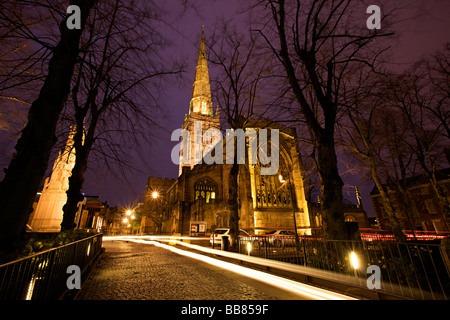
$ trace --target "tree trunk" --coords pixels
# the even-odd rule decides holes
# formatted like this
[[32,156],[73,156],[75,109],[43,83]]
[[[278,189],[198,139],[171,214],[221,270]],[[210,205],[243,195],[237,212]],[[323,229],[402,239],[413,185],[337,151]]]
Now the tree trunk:
[[384,207],[389,220],[395,237],[398,242],[406,242],[406,237],[402,231],[402,228],[400,222],[395,214],[395,210],[388,195],[381,182],[376,171],[376,166],[373,162],[373,159],[371,159],[371,174],[376,186],[380,193],[382,199],[383,207]]
[[51,151],[56,141],[55,132],[58,119],[70,90],[70,83],[78,55],[80,37],[89,13],[96,1],[86,0],[80,0],[71,2],[81,8],[81,29],[69,30],[66,26],[66,19],[60,24],[61,38],[58,44],[53,51],[53,55],[49,63],[48,73],[38,97],[31,105],[28,116],[28,121],[15,147],[16,151],[5,173],[5,177],[0,184],[0,253],[16,251],[19,245],[20,238],[32,209],[32,205],[39,189],[47,167]]
[[316,146],[317,147],[318,163],[319,167],[318,170],[321,181],[321,186],[323,218],[323,225],[324,237],[328,239],[339,240],[344,240],[348,239],[345,227],[344,210],[342,204],[342,190],[343,182],[338,173],[336,153],[335,152],[334,139],[333,135],[322,135]]
[[[69,177],[69,188],[66,193],[67,193],[67,201],[63,208],[63,220],[61,224],[61,231],[73,230],[76,226],[74,221],[78,207],[78,203],[83,200],[83,196],[81,192],[84,181],[84,172],[86,171],[86,167],[87,161],[76,161],[75,165],[72,171],[72,175]],[[78,154],[75,155],[78,157]]]
[[85,114],[81,114],[77,120],[77,130],[74,138],[75,154],[75,164],[70,177],[69,178],[69,188],[67,191],[67,201],[63,208],[63,220],[61,224],[61,231],[72,230],[76,227],[75,221],[74,221],[78,207],[78,203],[83,200],[82,189],[84,181],[84,175],[87,169],[88,158],[94,141],[94,135],[98,117],[94,115],[91,120],[88,132],[84,140],[84,128],[83,123]]
[[63,220],[61,224],[61,231],[72,230],[77,226],[74,221],[78,207],[78,203],[83,200],[82,189],[84,181],[84,174],[87,168],[87,162],[88,158],[89,150],[86,150],[86,146],[75,150],[75,155],[76,159],[74,168],[72,169],[72,173],[69,179],[69,188],[66,193],[67,193],[67,201],[63,208]]
[[236,151],[235,153],[235,160],[230,171],[229,180],[229,186],[230,200],[232,201],[231,205],[230,219],[229,223],[230,231],[230,235],[233,247],[235,248],[238,246],[239,226],[239,199],[238,195],[239,185],[238,181],[239,177],[239,165],[237,162]]
[[439,183],[437,179],[435,170],[429,170],[424,161],[419,158],[419,163],[426,175],[431,185],[432,189],[442,211],[442,215],[445,221],[448,222],[450,215],[450,204],[447,196],[443,187]]

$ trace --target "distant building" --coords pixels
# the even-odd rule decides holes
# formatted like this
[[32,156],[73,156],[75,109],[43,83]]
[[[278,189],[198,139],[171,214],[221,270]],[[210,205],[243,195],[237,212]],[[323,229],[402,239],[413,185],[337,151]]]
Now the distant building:
[[167,192],[176,180],[174,179],[149,177],[146,189],[144,203],[140,209],[142,213],[140,229],[140,233],[149,234],[161,233],[162,217],[167,215]]
[[111,207],[107,208],[103,228],[103,232],[107,235],[117,235],[122,233],[123,227],[123,220],[124,216],[123,214],[123,210],[120,210],[116,205],[115,207]]
[[86,196],[81,204],[81,207],[78,213],[77,213],[75,221],[77,225],[77,229],[91,230],[98,232],[102,231],[106,223],[105,217],[106,218],[109,207],[107,203],[103,203],[99,201],[97,196]]
[[[359,204],[355,204],[349,200],[345,198],[343,200],[344,214],[344,218],[346,223],[357,223],[358,229],[365,228],[369,228],[370,226],[369,219],[366,212],[363,208],[359,197],[359,193],[357,191],[357,196]],[[311,227],[314,229],[322,229],[322,212],[320,207],[320,203],[316,203],[310,202],[310,209],[311,217],[310,215]]]
[[368,217],[369,224],[369,228],[374,229],[380,229],[380,226],[379,225],[376,217]]
[[[443,213],[438,201],[435,196],[426,175],[418,175],[406,179],[407,190],[412,206],[412,213],[411,217],[413,220],[415,230],[422,231],[450,231],[450,222],[444,219]],[[389,229],[389,220],[383,207],[381,196],[378,189],[375,186],[370,195],[372,200],[378,223],[382,229]],[[411,230],[412,227],[405,213],[405,209],[399,201],[396,192],[391,190],[389,194],[393,202],[394,207],[398,213],[398,217],[401,223],[406,229]],[[450,193],[450,167],[437,172],[437,177],[438,183],[443,187],[449,199]]]

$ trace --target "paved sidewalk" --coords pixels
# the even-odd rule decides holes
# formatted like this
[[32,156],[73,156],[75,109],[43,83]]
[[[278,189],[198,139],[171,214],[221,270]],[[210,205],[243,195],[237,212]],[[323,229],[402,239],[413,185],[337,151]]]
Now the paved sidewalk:
[[167,250],[150,245],[133,243],[127,243],[123,241],[104,241],[105,252],[85,283],[82,278],[82,288],[75,299],[80,300],[232,300],[247,300],[300,299],[296,295],[263,283],[205,263],[176,254]]

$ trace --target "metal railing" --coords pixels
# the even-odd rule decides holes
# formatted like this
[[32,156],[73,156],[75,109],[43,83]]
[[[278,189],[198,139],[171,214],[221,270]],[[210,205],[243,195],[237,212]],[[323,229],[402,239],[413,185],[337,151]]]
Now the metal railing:
[[328,271],[334,275],[337,281],[345,282],[367,289],[367,279],[370,274],[366,273],[368,266],[374,265],[379,267],[381,275],[381,288],[377,290],[393,295],[410,299],[431,299],[435,300],[450,299],[450,277],[447,254],[443,252],[439,243],[399,243],[391,241],[344,241],[324,240],[307,237],[299,237],[297,244],[294,236],[251,236],[249,237],[240,237],[239,249],[240,253],[258,257],[276,260],[300,265],[311,268],[310,270],[321,270]]
[[79,267],[82,275],[101,251],[102,245],[102,234],[98,234],[90,237],[55,248],[49,249],[27,257],[4,264],[0,266],[0,300],[52,300],[61,298],[68,288],[66,283],[68,278],[71,274],[66,273],[68,266],[75,265]]

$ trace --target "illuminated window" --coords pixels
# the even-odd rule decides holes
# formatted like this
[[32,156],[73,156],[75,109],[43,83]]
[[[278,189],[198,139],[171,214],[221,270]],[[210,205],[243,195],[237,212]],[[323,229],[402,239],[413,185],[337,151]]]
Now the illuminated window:
[[292,198],[289,187],[290,179],[289,181],[290,174],[282,158],[280,156],[280,167],[278,173],[274,175],[261,175],[260,173],[262,165],[258,164],[255,168],[255,178],[256,200],[257,207],[271,207],[275,208],[280,207],[292,207]]
[[215,183],[214,183],[210,180],[205,178],[197,182],[194,187],[195,193],[195,200],[201,199],[205,199],[206,203],[209,203],[211,199],[215,199],[216,197],[217,188]]
[[199,112],[200,104],[201,103],[197,100],[196,99],[193,103],[193,111],[195,112]]
[[206,103],[207,102],[203,101],[201,103],[201,113],[203,114],[207,114],[207,108]]
[[355,217],[351,215],[347,215],[345,218],[345,222],[356,222],[356,218]]

